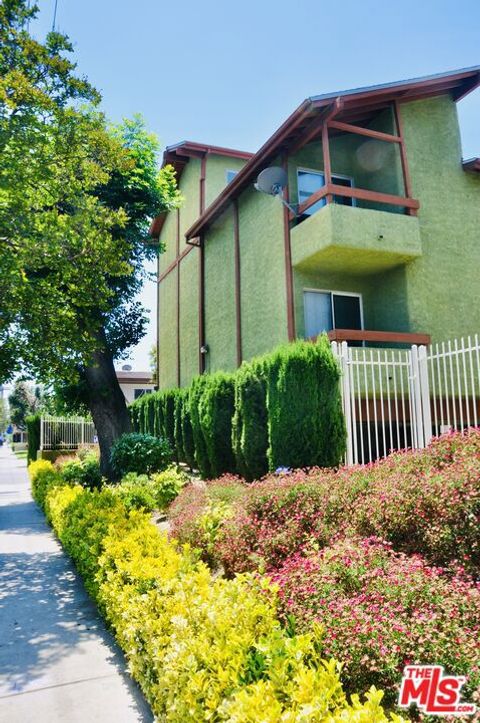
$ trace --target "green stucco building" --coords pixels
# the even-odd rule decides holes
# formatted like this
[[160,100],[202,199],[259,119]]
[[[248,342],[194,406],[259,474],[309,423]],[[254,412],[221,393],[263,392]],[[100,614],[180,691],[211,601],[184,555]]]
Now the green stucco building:
[[[256,154],[187,142],[166,148],[164,163],[174,164],[184,201],[181,209],[156,218],[150,231],[166,248],[159,258],[158,309],[159,387],[186,385],[198,372],[235,369],[243,360],[265,352],[279,343],[328,331],[333,338],[380,344],[438,341],[478,332],[480,312],[480,159],[462,160],[456,102],[480,84],[480,66],[418,79],[312,97],[303,102]],[[253,187],[260,172],[271,166],[285,171],[282,194],[270,195]]]

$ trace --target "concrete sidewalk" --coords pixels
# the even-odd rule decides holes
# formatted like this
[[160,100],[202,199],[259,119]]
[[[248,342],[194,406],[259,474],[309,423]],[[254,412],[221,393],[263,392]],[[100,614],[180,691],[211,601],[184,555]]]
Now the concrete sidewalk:
[[153,721],[153,717],[139,689],[126,672],[126,664],[121,652],[105,628],[72,565],[46,524],[43,515],[31,498],[25,462],[17,459],[8,448],[0,447],[0,720],[10,723],[90,723],[94,721],[124,723]]

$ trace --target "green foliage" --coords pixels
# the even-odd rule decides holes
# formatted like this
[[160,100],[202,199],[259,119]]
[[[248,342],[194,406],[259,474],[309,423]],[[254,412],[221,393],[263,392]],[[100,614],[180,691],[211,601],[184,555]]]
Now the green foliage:
[[176,452],[175,429],[175,404],[178,391],[179,390],[173,389],[163,392],[161,396],[163,412],[163,435],[169,442],[171,447]]
[[189,465],[190,469],[194,469],[196,465],[196,454],[190,406],[190,396],[189,391],[187,389],[182,390],[181,399],[181,422],[182,444],[184,456],[184,461]]
[[181,389],[178,389],[175,397],[174,410],[174,435],[177,460],[184,463],[186,459],[183,442],[182,417],[182,409],[185,398],[185,390]]
[[53,465],[50,461],[40,459],[32,462],[29,466],[28,470],[31,482],[32,495],[35,501],[43,508],[48,490],[52,487],[64,484],[64,481]]
[[[84,578],[86,586],[104,613],[128,659],[131,672],[142,688],[156,718],[171,723],[205,723],[209,721],[251,721],[325,723],[340,721],[385,723],[388,719],[380,705],[382,693],[372,688],[363,704],[355,695],[349,705],[339,679],[339,666],[335,661],[323,662],[318,653],[322,630],[316,624],[310,633],[297,636],[282,630],[277,618],[277,596],[269,581],[258,576],[241,575],[231,581],[216,577],[186,549],[180,550],[152,525],[145,514],[137,511],[128,513],[118,497],[108,490],[95,493],[70,488],[52,490],[47,501],[56,532]],[[401,721],[393,715],[390,720]]]
[[37,457],[37,453],[40,448],[40,436],[41,414],[38,413],[25,418],[28,436],[28,452],[27,457],[28,463],[35,461]]
[[138,509],[143,509],[146,511],[151,511],[155,509],[156,505],[156,499],[151,479],[145,474],[140,475],[130,471],[121,481],[118,485],[111,486],[111,491],[121,499],[127,510]]
[[208,383],[208,379],[206,375],[194,377],[189,390],[188,405],[190,420],[192,428],[192,434],[195,452],[195,457],[196,463],[201,475],[204,479],[208,479],[212,477],[210,462],[203,428],[201,421],[200,406],[204,391]]
[[22,429],[26,428],[26,418],[36,413],[40,406],[40,395],[39,390],[27,382],[22,380],[16,380],[14,387],[8,398],[10,414],[10,419],[13,424]]
[[232,422],[232,444],[236,462],[236,469],[248,482],[262,477],[268,470],[267,450],[268,446],[268,422],[266,402],[266,385],[259,364],[250,364],[244,363],[235,375],[235,391],[234,414]]
[[264,365],[266,375],[269,430],[269,443],[268,456],[270,469],[274,470],[280,467],[297,468],[315,466],[339,466],[345,451],[346,433],[341,404],[338,366],[333,356],[327,337],[323,334],[316,343],[301,341],[281,347],[266,358]]
[[77,484],[81,486],[92,490],[101,488],[102,482],[102,478],[99,460],[96,454],[92,453],[87,453],[83,458],[74,458],[63,463],[59,469],[61,477],[69,484]]
[[123,435],[112,445],[111,458],[111,463],[115,474],[120,478],[129,472],[135,472],[139,474],[147,474],[164,469],[172,458],[172,450],[168,441],[162,438],[157,438],[148,434],[132,433]]
[[156,506],[161,509],[166,508],[178,495],[181,490],[189,481],[189,477],[175,465],[171,465],[165,470],[152,475],[151,480],[156,502]]
[[232,447],[232,421],[234,409],[234,375],[219,372],[207,376],[202,396],[199,401],[199,419],[205,442],[209,463],[210,477],[217,477],[226,472],[233,472],[235,468],[235,462]]

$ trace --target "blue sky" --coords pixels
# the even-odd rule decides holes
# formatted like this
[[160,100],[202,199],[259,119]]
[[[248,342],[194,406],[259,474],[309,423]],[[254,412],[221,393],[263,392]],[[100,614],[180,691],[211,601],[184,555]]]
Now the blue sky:
[[[167,2],[158,0],[58,0],[57,29],[68,34],[74,43],[78,68],[103,94],[103,109],[113,121],[140,111],[165,146],[186,139],[255,151],[305,97],[326,92],[397,80],[480,64],[480,0],[404,0],[400,3],[387,0],[345,0],[333,3],[322,0],[299,0],[287,3],[282,0],[242,0],[238,2],[213,0]],[[464,158],[480,154],[480,89],[459,104]],[[41,14],[32,31],[40,37],[51,27],[55,0],[37,0]],[[152,323],[147,337],[131,355],[133,368],[142,369],[148,367],[148,350],[155,339],[155,329]],[[155,319],[155,284],[148,284],[142,297]]]

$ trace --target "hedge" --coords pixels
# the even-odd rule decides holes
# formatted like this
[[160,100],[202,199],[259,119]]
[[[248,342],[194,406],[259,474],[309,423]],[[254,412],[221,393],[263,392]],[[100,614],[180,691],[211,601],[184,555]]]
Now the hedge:
[[248,481],[259,479],[267,473],[268,469],[267,451],[268,447],[268,419],[266,401],[266,385],[258,364],[250,364],[244,363],[240,368],[235,376],[235,385],[234,416],[232,422],[232,435],[233,449],[236,461],[236,471]]
[[334,467],[339,465],[345,452],[346,432],[341,403],[339,384],[340,372],[327,338],[323,336],[315,343],[300,341],[279,347],[271,353],[244,364],[234,373],[217,372],[196,377],[188,389],[160,391],[142,398],[131,405],[132,424],[136,430],[168,438],[177,451],[178,460],[198,468],[202,477],[208,479],[229,472],[239,473],[250,482],[279,467],[300,468],[313,466]]
[[216,577],[187,549],[181,550],[152,524],[146,514],[138,511],[128,512],[120,499],[107,489],[99,493],[69,487],[50,489],[46,502],[47,515],[64,547],[73,559],[89,590],[114,632],[128,660],[131,673],[139,683],[157,719],[173,723],[200,723],[208,721],[316,721],[320,723],[330,721],[402,721],[399,716],[385,714],[381,706],[382,692],[372,688],[362,703],[356,694],[348,702],[339,678],[339,666],[335,660],[323,661],[318,652],[321,628],[315,624],[310,632],[298,636],[283,630],[277,616],[278,601],[275,589],[268,580],[257,575],[241,575],[232,580]]
[[264,364],[267,390],[267,402],[269,426],[269,442],[268,457],[270,471],[281,467],[297,468],[314,466],[327,467],[337,466],[345,451],[346,433],[339,391],[339,369],[331,351],[327,337],[322,336],[317,343],[299,342],[281,347],[270,355]]
[[41,414],[33,414],[25,418],[28,437],[28,448],[27,457],[28,463],[35,461],[37,458],[37,453],[40,448],[40,438]]

